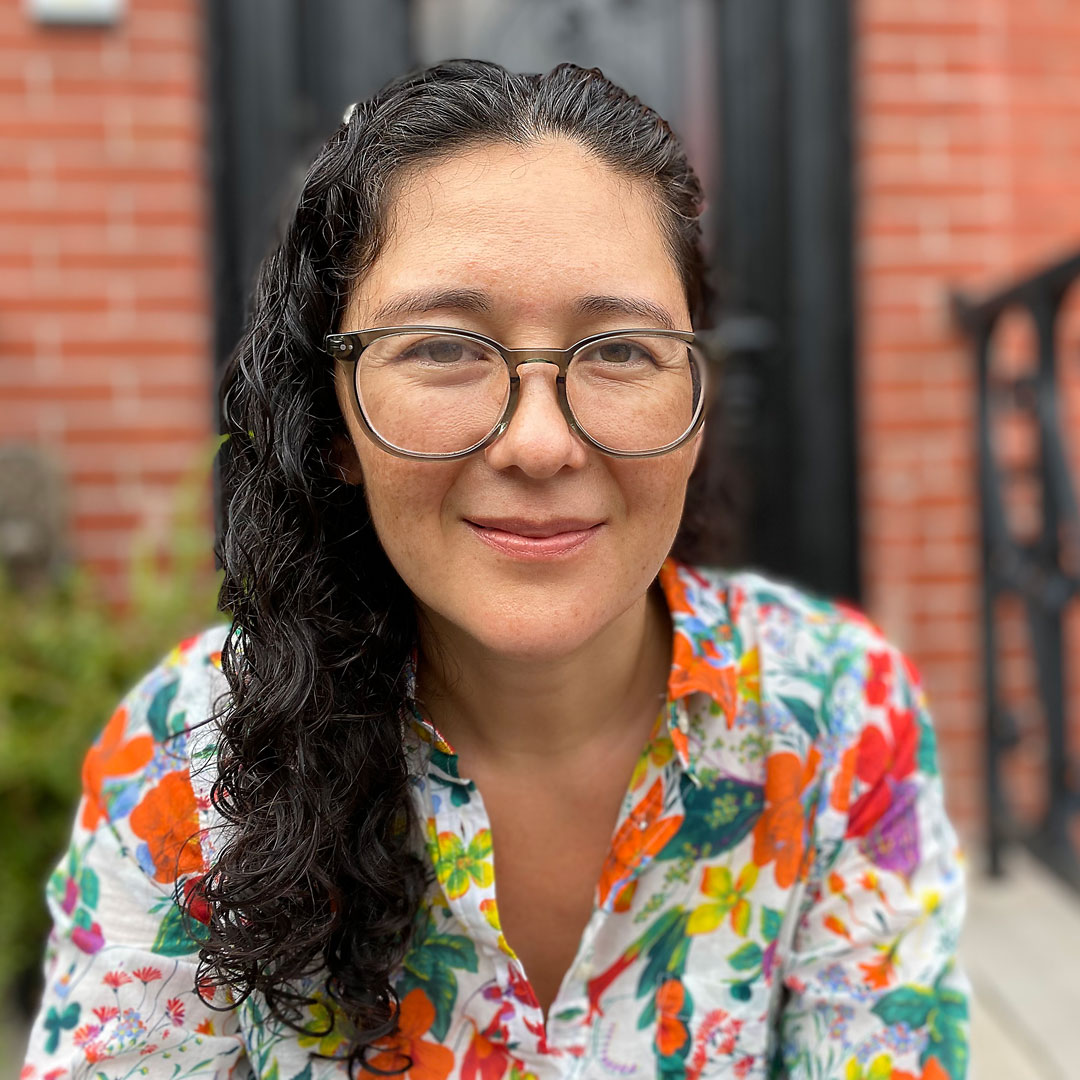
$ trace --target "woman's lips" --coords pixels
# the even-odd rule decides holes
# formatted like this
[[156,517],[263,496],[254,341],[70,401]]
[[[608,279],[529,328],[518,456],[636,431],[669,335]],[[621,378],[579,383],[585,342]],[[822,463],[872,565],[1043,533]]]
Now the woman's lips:
[[576,551],[593,539],[603,523],[590,524],[578,521],[566,521],[539,523],[501,520],[497,522],[466,520],[466,524],[479,539],[503,554],[520,559],[537,560],[561,557]]

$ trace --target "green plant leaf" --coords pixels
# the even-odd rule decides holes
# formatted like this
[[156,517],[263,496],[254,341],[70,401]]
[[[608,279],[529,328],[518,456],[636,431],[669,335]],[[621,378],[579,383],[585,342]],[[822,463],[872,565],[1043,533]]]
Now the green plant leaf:
[[[64,570],[54,583],[24,594],[13,588],[0,565],[0,744],[0,834],[5,838],[3,871],[0,875],[0,987],[34,986],[49,928],[49,911],[41,901],[42,882],[49,881],[50,900],[63,904],[69,877],[80,889],[80,902],[91,909],[101,901],[82,872],[86,840],[71,842],[73,821],[81,792],[80,771],[87,750],[128,692],[179,641],[223,621],[216,602],[220,579],[211,566],[212,539],[204,511],[210,486],[210,439],[205,453],[200,451],[175,491],[170,523],[148,543],[149,528],[135,536],[122,611],[87,571],[78,566]],[[105,790],[106,804],[118,793],[109,785]],[[154,558],[139,560],[138,551],[150,552]],[[49,876],[59,864],[67,873]]]

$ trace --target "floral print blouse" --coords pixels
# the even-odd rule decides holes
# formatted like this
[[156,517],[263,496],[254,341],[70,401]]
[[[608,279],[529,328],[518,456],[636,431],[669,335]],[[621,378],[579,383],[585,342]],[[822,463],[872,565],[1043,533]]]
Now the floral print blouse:
[[[945,814],[930,717],[916,671],[862,614],[756,574],[701,570],[668,561],[659,575],[675,627],[668,700],[631,776],[583,935],[546,1020],[513,949],[500,932],[490,826],[479,789],[458,771],[454,750],[422,716],[406,723],[417,801],[433,872],[413,943],[394,981],[401,1003],[400,1029],[368,1058],[373,1070],[399,1069],[408,1054],[410,1080],[555,1080],[559,1078],[804,1078],[812,1080],[964,1080],[968,1059],[967,985],[954,960],[965,900],[957,840]],[[313,980],[310,1036],[280,1026],[256,995],[235,1006],[224,996],[210,1009],[193,984],[200,925],[182,921],[173,889],[189,894],[214,858],[222,827],[209,798],[215,751],[209,704],[227,688],[219,667],[223,628],[184,641],[127,696],[86,758],[72,843],[46,887],[54,922],[46,957],[46,988],[20,1080],[116,1080],[133,1077],[292,1080],[344,1077],[348,1032],[343,1020],[324,1035],[333,1007]]]

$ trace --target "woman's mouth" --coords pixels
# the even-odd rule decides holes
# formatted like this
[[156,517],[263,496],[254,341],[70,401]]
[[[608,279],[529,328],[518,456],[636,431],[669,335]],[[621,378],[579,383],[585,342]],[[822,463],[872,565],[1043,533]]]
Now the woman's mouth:
[[568,555],[586,546],[596,535],[604,523],[577,518],[538,520],[511,518],[484,518],[480,519],[465,519],[465,523],[477,538],[504,555],[524,560],[544,560]]

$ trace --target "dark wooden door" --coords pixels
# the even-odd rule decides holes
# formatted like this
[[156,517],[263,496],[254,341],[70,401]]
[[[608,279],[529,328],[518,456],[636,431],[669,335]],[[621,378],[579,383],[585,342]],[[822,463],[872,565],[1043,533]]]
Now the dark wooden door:
[[855,461],[851,147],[850,10],[845,0],[448,0],[207,0],[216,235],[217,355],[223,360],[239,336],[252,277],[317,145],[340,119],[344,105],[369,95],[389,78],[415,65],[459,54],[493,58],[516,70],[546,70],[562,59],[598,66],[666,114],[684,140],[709,193],[706,229],[720,294],[716,317],[731,355],[723,397],[708,429],[715,472],[713,515],[729,518],[727,560],[781,574],[823,592],[859,599]]

